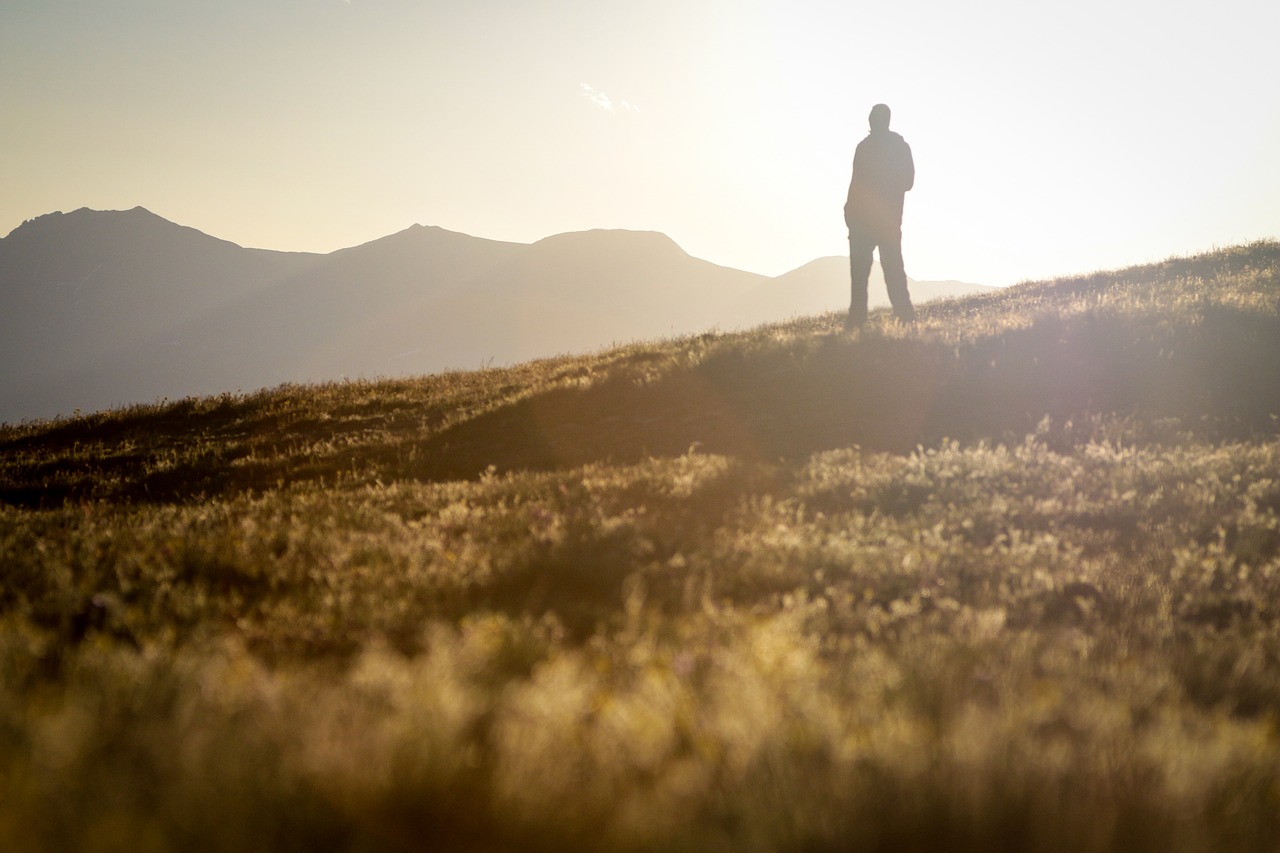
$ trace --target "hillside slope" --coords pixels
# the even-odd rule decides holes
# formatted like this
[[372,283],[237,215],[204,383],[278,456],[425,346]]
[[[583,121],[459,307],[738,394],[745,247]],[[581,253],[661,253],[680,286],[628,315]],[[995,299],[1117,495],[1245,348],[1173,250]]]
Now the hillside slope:
[[910,332],[879,311],[868,329],[850,336],[835,313],[741,332],[668,339],[494,369],[410,379],[280,387],[0,429],[0,850],[597,851],[1111,851],[1129,853],[1274,852],[1280,813],[1280,243],[1264,243],[926,306]]
[[[29,500],[156,494],[157,482],[180,483],[174,498],[359,470],[379,480],[468,477],[487,469],[553,468],[683,453],[690,448],[769,461],[848,446],[901,452],[947,439],[1017,442],[1046,417],[1061,425],[1114,416],[1222,437],[1272,433],[1280,406],[1280,325],[1276,315],[1276,244],[1262,244],[1112,273],[1023,285],[1004,292],[927,305],[915,331],[905,332],[883,316],[859,337],[841,333],[838,314],[803,319],[740,333],[679,338],[498,369],[389,382],[287,387],[283,390],[127,410],[0,433],[6,449],[36,448],[61,458],[68,448],[98,444],[113,459],[119,442],[129,445],[131,464],[80,457],[49,468],[8,467],[0,498],[21,493]],[[193,442],[201,448],[193,468],[182,462]],[[209,452],[235,465],[212,465]],[[172,461],[155,465],[156,452]]]

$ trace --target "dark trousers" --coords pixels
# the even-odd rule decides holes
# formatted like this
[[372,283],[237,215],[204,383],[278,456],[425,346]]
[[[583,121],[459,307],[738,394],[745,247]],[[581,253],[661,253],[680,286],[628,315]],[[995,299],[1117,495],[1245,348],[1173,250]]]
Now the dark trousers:
[[851,229],[849,236],[850,248],[851,300],[849,312],[849,323],[859,326],[866,321],[868,312],[868,281],[873,258],[873,249],[879,248],[880,260],[890,301],[896,316],[906,322],[913,322],[915,315],[909,294],[901,246],[901,230],[878,235],[862,229]]

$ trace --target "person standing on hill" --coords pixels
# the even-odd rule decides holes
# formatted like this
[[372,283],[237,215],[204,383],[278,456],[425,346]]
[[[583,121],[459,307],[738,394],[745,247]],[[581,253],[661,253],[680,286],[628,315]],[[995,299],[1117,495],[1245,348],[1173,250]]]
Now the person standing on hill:
[[890,110],[886,104],[876,104],[869,113],[870,132],[856,147],[847,201],[844,209],[850,244],[851,302],[845,328],[859,328],[866,322],[868,311],[868,283],[873,251],[877,246],[888,293],[895,315],[906,324],[914,322],[914,310],[909,295],[901,245],[901,227],[905,192],[913,188],[914,166],[911,149],[902,136],[889,130]]

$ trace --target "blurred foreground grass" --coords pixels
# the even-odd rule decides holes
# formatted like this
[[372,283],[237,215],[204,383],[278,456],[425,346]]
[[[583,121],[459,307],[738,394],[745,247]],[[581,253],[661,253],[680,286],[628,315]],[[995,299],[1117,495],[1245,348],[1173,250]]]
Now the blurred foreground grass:
[[915,333],[883,325],[852,339],[829,317],[424,380],[305,387],[152,406],[0,430],[0,850],[1161,850],[1280,850],[1280,246],[1266,243],[1130,270],[1021,286],[1001,295],[927,306]]

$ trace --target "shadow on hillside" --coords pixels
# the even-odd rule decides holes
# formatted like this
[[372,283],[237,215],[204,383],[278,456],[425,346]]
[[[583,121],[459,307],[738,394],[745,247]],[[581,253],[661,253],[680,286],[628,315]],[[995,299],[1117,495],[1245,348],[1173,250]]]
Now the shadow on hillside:
[[728,351],[711,356],[695,366],[640,385],[627,378],[614,378],[585,390],[558,390],[529,398],[446,431],[427,442],[423,475],[432,478],[470,477],[493,465],[497,470],[558,468],[605,460],[627,463],[653,456],[675,456],[693,449],[751,459],[769,459],[808,453],[816,448],[856,444],[904,451],[914,446],[914,437],[929,420],[940,376],[936,357],[919,343],[880,338],[855,345],[832,336],[803,357],[786,345],[755,353]]
[[1120,414],[1151,418],[1176,418],[1186,428],[1218,439],[1275,432],[1280,406],[1280,321],[1223,307],[1206,308],[1199,323],[1179,326],[1114,317],[1052,318],[957,348],[924,338],[826,336],[807,350],[785,343],[750,352],[732,350],[712,355],[696,366],[642,385],[616,378],[584,390],[555,390],[464,422],[426,441],[415,476],[425,479],[469,478],[486,470],[551,469],[608,460],[623,463],[697,450],[754,459],[791,458],[854,444],[866,450],[904,452],[945,439],[1021,440],[1046,415],[1058,421],[1095,414]]

